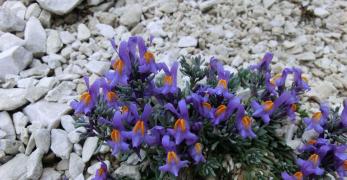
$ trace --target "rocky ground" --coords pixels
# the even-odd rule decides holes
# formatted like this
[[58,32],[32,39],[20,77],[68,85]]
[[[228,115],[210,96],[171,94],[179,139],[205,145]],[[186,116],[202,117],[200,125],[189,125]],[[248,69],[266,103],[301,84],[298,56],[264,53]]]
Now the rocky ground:
[[[105,146],[98,147],[98,139],[92,137],[80,142],[80,134],[85,128],[75,128],[70,108],[68,104],[86,89],[82,77],[87,75],[95,79],[100,76],[109,69],[111,59],[116,56],[108,40],[115,37],[117,43],[132,35],[139,34],[147,38],[151,35],[155,37],[151,48],[155,53],[157,61],[171,63],[182,55],[201,55],[206,59],[214,55],[226,63],[230,71],[236,72],[238,68],[246,67],[259,61],[266,51],[271,51],[275,55],[273,66],[277,73],[287,66],[300,66],[309,78],[312,91],[306,97],[328,101],[333,105],[341,106],[343,98],[347,96],[347,1],[341,0],[284,1],[266,0],[210,0],[206,1],[182,0],[126,0],[111,1],[101,0],[37,0],[9,1],[0,0],[0,162],[0,179],[59,179],[64,176],[73,179],[90,179],[99,165],[94,155],[108,153],[110,149]],[[136,156],[131,156],[127,162],[120,165],[113,166],[111,170],[114,175],[127,176],[137,179],[141,176],[138,170]]]

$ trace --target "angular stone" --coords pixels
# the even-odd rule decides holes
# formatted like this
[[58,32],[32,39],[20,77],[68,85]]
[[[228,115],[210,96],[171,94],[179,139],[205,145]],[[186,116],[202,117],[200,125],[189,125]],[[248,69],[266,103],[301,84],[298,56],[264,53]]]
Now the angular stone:
[[44,168],[43,171],[42,176],[41,174],[40,180],[58,180],[62,179],[61,174],[60,172],[54,170],[54,168]]
[[83,162],[88,162],[92,156],[97,147],[98,141],[98,137],[88,137],[84,143],[82,153],[82,158]]
[[111,62],[101,61],[90,61],[86,66],[87,70],[93,73],[95,73],[99,75],[104,75],[108,70],[111,64],[109,63]]
[[40,130],[36,130],[33,134],[35,141],[37,149],[42,149],[40,150],[44,153],[47,153],[49,150],[51,142],[51,135],[50,130],[46,129],[38,129]]
[[10,32],[13,31],[23,31],[25,26],[25,21],[16,16],[16,13],[7,8],[1,7],[0,8],[0,31]]
[[11,89],[0,89],[0,111],[4,111],[2,110],[9,111],[14,110],[22,106],[28,102],[25,98],[26,92],[26,90],[21,88],[13,88]]
[[61,117],[61,124],[63,127],[68,133],[74,130],[75,129],[75,125],[74,124],[75,120],[71,117],[73,116],[67,115],[65,115]]
[[314,10],[314,14],[319,17],[323,18],[328,16],[329,14],[329,13],[325,8],[319,7],[320,8],[315,8]]
[[56,53],[62,48],[63,44],[60,38],[60,36],[58,32],[59,31],[53,30],[52,29],[49,33],[49,34],[47,38],[47,43],[46,47],[47,51],[48,54],[52,54]]
[[0,175],[1,179],[15,180],[24,179],[26,175],[27,170],[28,156],[26,156],[23,154],[17,154],[16,156],[6,163],[0,166]]
[[7,154],[13,155],[18,153],[19,149],[19,147],[23,144],[19,141],[7,139],[0,139],[0,150],[4,151]]
[[73,145],[72,144],[69,140],[65,131],[60,129],[52,129],[51,132],[51,149],[55,155],[63,159],[69,159],[71,150],[72,150]]
[[29,5],[27,9],[25,14],[25,18],[26,20],[30,18],[30,17],[34,17],[38,18],[41,12],[41,8],[40,7],[37,3],[32,3],[34,4]]
[[16,133],[17,134],[21,134],[25,128],[29,121],[28,117],[26,116],[21,112],[17,112],[13,114],[13,121]]
[[42,8],[46,9],[46,10],[58,15],[63,15],[70,12],[71,11],[78,5],[83,1],[81,0],[37,0],[37,1],[40,5]]
[[83,173],[83,172],[85,165],[85,164],[79,156],[75,153],[71,153],[70,157],[69,166],[69,173],[72,178],[76,178],[78,176],[82,173]]
[[32,53],[28,51],[24,48],[23,47],[15,46],[1,53],[0,54],[0,80],[5,78],[6,75],[11,74],[17,74],[28,66],[32,61]]
[[65,44],[69,44],[75,41],[75,36],[69,32],[67,31],[64,31],[60,32],[60,37],[61,41]]
[[0,51],[4,51],[11,48],[15,46],[23,46],[25,42],[24,40],[10,33],[6,33],[0,36]]
[[34,17],[30,17],[28,21],[27,22],[24,33],[25,35],[25,41],[26,41],[25,45],[26,49],[27,49],[35,54],[40,53],[45,53],[46,51],[46,33],[44,29],[41,24],[41,23],[38,19]]
[[306,53],[299,54],[295,57],[300,61],[311,61],[316,59],[315,55],[311,52],[304,52]]
[[78,31],[77,38],[80,40],[87,40],[91,35],[90,31],[86,25],[84,24],[79,24],[78,27]]
[[4,131],[6,134],[7,135],[3,138],[6,139],[14,140],[16,139],[16,135],[14,126],[11,118],[9,114],[5,111],[1,112],[0,113],[0,122],[1,120],[0,126],[0,130]]
[[114,173],[117,177],[117,175],[121,177],[127,177],[135,180],[139,180],[141,179],[141,175],[137,166],[133,166],[127,165],[123,163],[121,166],[114,171]]
[[126,26],[130,28],[134,27],[136,24],[140,22],[142,13],[142,6],[139,4],[132,4],[134,5],[129,5],[124,8],[124,12],[121,16],[119,21],[120,23],[121,24]]
[[59,126],[60,121],[60,117],[70,111],[70,109],[71,109],[69,105],[57,103],[53,103],[41,100],[41,101],[31,104],[24,108],[24,112],[29,118],[30,122],[34,124],[38,124],[42,125],[42,127],[54,128]]
[[183,36],[185,37],[181,37],[178,43],[178,47],[184,48],[187,47],[196,47],[198,42],[196,38],[191,36]]
[[41,149],[36,149],[29,157],[27,165],[27,172],[26,177],[29,179],[39,179],[42,173],[43,169],[42,158],[44,154]]
[[45,100],[50,101],[60,101],[67,97],[65,96],[70,96],[75,88],[76,88],[76,85],[72,82],[67,81],[63,81],[63,82],[53,89],[49,91],[45,98]]
[[96,27],[98,29],[99,33],[100,34],[107,38],[112,38],[114,37],[116,33],[112,26],[105,24],[97,24]]

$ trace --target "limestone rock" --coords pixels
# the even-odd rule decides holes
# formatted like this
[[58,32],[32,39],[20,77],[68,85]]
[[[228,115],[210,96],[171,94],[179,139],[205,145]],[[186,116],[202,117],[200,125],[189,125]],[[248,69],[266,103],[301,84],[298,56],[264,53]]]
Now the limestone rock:
[[71,11],[78,5],[83,1],[81,0],[37,0],[41,7],[53,13],[58,15],[62,15],[66,14]]

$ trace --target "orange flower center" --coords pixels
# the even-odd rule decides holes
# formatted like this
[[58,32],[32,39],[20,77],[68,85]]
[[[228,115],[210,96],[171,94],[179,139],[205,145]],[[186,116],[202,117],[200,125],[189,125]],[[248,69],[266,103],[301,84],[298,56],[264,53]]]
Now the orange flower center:
[[195,151],[199,154],[201,154],[202,150],[202,144],[201,143],[197,143],[194,145]]
[[133,132],[136,133],[141,132],[141,135],[144,136],[145,130],[144,121],[140,120],[138,120],[135,125],[133,129]]
[[204,107],[208,109],[211,109],[212,108],[211,104],[207,102],[203,102],[202,105]]
[[297,172],[293,175],[296,179],[297,180],[302,180],[303,178],[303,173],[299,171]]
[[225,90],[227,87],[227,81],[224,79],[220,79],[218,82],[218,86],[222,86]]
[[269,100],[270,101],[265,101],[263,105],[264,105],[264,110],[267,112],[273,109],[274,104],[273,101]]
[[89,104],[91,101],[91,96],[89,92],[86,92],[82,93],[82,94],[80,98],[80,100],[84,102],[85,104]]
[[313,118],[314,122],[318,123],[320,121],[322,114],[321,112],[315,112],[312,116],[312,120]]
[[114,102],[117,98],[117,94],[115,92],[109,91],[106,96],[107,96],[107,100],[110,102]]
[[164,78],[164,83],[168,85],[172,85],[173,83],[173,77],[169,75],[165,75]]
[[309,158],[310,161],[313,162],[314,165],[317,166],[319,158],[319,155],[317,154],[312,154]]
[[111,133],[111,137],[112,141],[117,142],[117,143],[120,142],[121,138],[121,135],[119,130],[115,129],[113,129]]
[[344,160],[343,167],[346,172],[347,170],[347,160]]
[[144,59],[145,59],[147,64],[151,62],[150,61],[152,58],[154,61],[154,57],[153,53],[152,53],[148,51],[146,51],[144,55]]
[[291,106],[291,110],[294,112],[296,112],[298,108],[297,105],[298,104],[292,104]]
[[184,119],[182,118],[181,118],[177,120],[176,121],[174,125],[174,129],[177,130],[178,128],[183,132],[187,131],[186,130],[186,123]]
[[98,174],[99,176],[103,175],[105,171],[104,170],[101,166],[98,170]]
[[252,124],[251,118],[248,116],[244,116],[242,119],[242,125],[247,129],[249,129],[251,126],[251,122]]
[[176,153],[173,151],[169,151],[167,155],[167,162],[170,163],[174,162],[177,163],[179,162],[179,160]]
[[277,74],[272,78],[271,78],[270,82],[273,86],[276,85],[276,79],[277,81],[280,77],[281,78],[282,75],[281,74]]
[[123,70],[125,64],[124,64],[123,60],[120,59],[116,60],[116,61],[113,65],[113,69],[117,71],[118,71],[119,74],[122,74]]
[[125,113],[129,111],[128,107],[126,106],[121,106],[120,110],[122,112],[120,113]]
[[307,144],[314,145],[318,142],[314,139],[311,139],[307,141]]
[[227,107],[228,106],[223,105],[219,105],[221,106],[218,106],[216,112],[215,111],[215,116],[217,116],[217,117],[224,113],[226,111]]

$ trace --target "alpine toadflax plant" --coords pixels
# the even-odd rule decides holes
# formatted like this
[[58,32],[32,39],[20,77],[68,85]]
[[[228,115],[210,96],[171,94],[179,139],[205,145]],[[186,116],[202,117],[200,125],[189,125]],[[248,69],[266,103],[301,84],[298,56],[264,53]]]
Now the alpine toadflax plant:
[[[98,137],[111,148],[111,155],[122,162],[130,153],[135,153],[141,158],[141,151],[147,152],[142,165],[143,177],[159,179],[171,175],[181,177],[186,176],[194,179],[205,176],[216,176],[222,180],[235,176],[246,179],[277,177],[285,179],[294,179],[315,178],[328,173],[342,179],[347,175],[347,148],[346,144],[347,110],[347,100],[341,115],[337,109],[331,111],[326,103],[319,101],[320,109],[310,115],[301,108],[302,94],[310,90],[307,77],[296,67],[287,67],[279,74],[272,74],[270,65],[274,54],[267,53],[259,63],[246,69],[239,69],[238,74],[234,74],[225,69],[217,59],[212,58],[205,65],[200,57],[194,57],[189,63],[183,56],[179,62],[173,62],[169,65],[160,62],[141,37],[134,36],[120,43],[118,47],[114,41],[110,41],[118,57],[112,61],[111,70],[102,77],[92,82],[85,76],[87,89],[78,100],[71,103],[76,115],[89,131],[85,135]],[[295,149],[288,147],[282,136],[276,133],[277,129],[295,124],[299,130],[293,134],[286,135],[289,140],[301,138],[303,131],[314,131],[317,136]],[[104,179],[108,178],[106,164],[102,163],[96,174],[95,179]],[[178,87],[178,70],[190,78],[184,89]],[[231,168],[225,160],[231,158],[238,164],[238,168]]]

